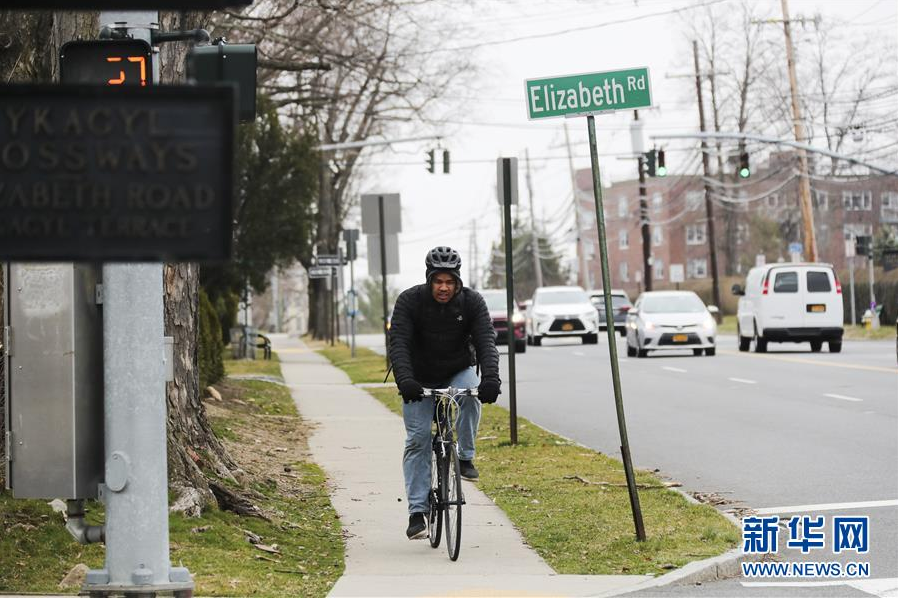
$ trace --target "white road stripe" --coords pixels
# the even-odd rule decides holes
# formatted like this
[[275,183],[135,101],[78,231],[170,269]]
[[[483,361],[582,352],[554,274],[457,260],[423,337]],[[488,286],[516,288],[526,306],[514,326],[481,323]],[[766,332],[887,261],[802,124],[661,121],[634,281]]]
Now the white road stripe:
[[728,378],[728,380],[745,384],[756,384],[757,382],[753,380],[738,378],[730,377],[732,378]]
[[585,356],[585,353],[584,353],[580,351],[573,351],[573,355],[580,356]]
[[810,512],[869,508],[884,507],[898,507],[898,500],[881,500],[877,501],[867,501],[857,502],[835,503],[812,504],[774,507],[756,509],[755,512],[760,515],[767,515],[792,512]]
[[843,395],[829,393],[825,393],[824,396],[832,398],[838,399],[855,402],[862,402],[862,399]]
[[662,369],[669,371],[680,373],[687,373],[687,370],[679,368],[667,366],[663,366]]

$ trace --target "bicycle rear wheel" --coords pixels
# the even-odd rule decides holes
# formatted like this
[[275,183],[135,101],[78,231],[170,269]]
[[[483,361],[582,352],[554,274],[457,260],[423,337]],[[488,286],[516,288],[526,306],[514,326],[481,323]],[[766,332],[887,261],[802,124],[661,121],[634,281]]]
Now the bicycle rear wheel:
[[454,444],[450,444],[446,461],[445,485],[443,510],[445,514],[447,549],[451,560],[457,560],[460,550],[460,539],[461,533],[463,496],[458,455]]
[[442,522],[441,512],[442,502],[442,488],[440,482],[440,471],[443,466],[442,460],[439,455],[439,445],[435,443],[432,452],[431,475],[431,489],[429,498],[430,506],[428,518],[428,533],[430,544],[433,548],[437,548],[441,542]]

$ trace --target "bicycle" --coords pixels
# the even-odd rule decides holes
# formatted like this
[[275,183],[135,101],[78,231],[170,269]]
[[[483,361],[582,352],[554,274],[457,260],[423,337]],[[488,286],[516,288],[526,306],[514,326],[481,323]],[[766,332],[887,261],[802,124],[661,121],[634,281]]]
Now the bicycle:
[[456,429],[459,406],[459,397],[465,396],[478,397],[477,389],[460,389],[450,387],[439,389],[424,389],[423,396],[434,398],[434,417],[436,428],[433,438],[431,472],[430,510],[428,516],[428,534],[431,547],[438,548],[441,541],[442,529],[445,519],[446,533],[446,543],[450,560],[455,561],[459,557],[462,519],[462,507],[465,503],[461,484]]

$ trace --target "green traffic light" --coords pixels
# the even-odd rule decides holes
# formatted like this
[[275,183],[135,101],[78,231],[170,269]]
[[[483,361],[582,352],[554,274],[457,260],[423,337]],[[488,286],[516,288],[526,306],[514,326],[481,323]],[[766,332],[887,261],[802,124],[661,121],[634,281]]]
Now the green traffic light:
[[739,176],[742,178],[749,178],[751,173],[750,169],[748,167],[744,167],[739,170]]
[[658,166],[656,169],[656,176],[658,177],[662,177],[666,176],[667,172],[667,168],[663,166]]

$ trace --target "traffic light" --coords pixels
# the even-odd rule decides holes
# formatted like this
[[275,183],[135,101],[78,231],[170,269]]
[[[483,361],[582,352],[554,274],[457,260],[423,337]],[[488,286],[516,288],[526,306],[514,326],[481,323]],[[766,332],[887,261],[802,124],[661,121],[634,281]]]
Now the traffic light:
[[664,177],[667,173],[667,169],[665,163],[665,153],[663,149],[659,149],[657,152],[657,162],[656,175],[659,177]]
[[652,177],[656,176],[656,151],[657,150],[653,149],[649,151],[644,153],[645,162],[646,166],[646,173]]
[[450,173],[450,154],[448,150],[443,150],[443,173],[448,174]]
[[751,171],[749,163],[749,155],[746,151],[741,151],[739,158],[739,168],[738,173],[739,177],[745,179],[751,177]]
[[426,153],[427,159],[426,163],[427,165],[427,171],[431,173],[435,173],[435,150],[431,149]]
[[872,237],[868,235],[864,235],[860,236],[855,236],[855,251],[856,255],[861,256],[869,256],[871,252]]
[[153,84],[153,52],[148,42],[137,39],[123,39],[119,40],[79,41],[66,42],[60,50],[60,82],[68,84],[94,83],[115,86],[138,86],[145,87]]

